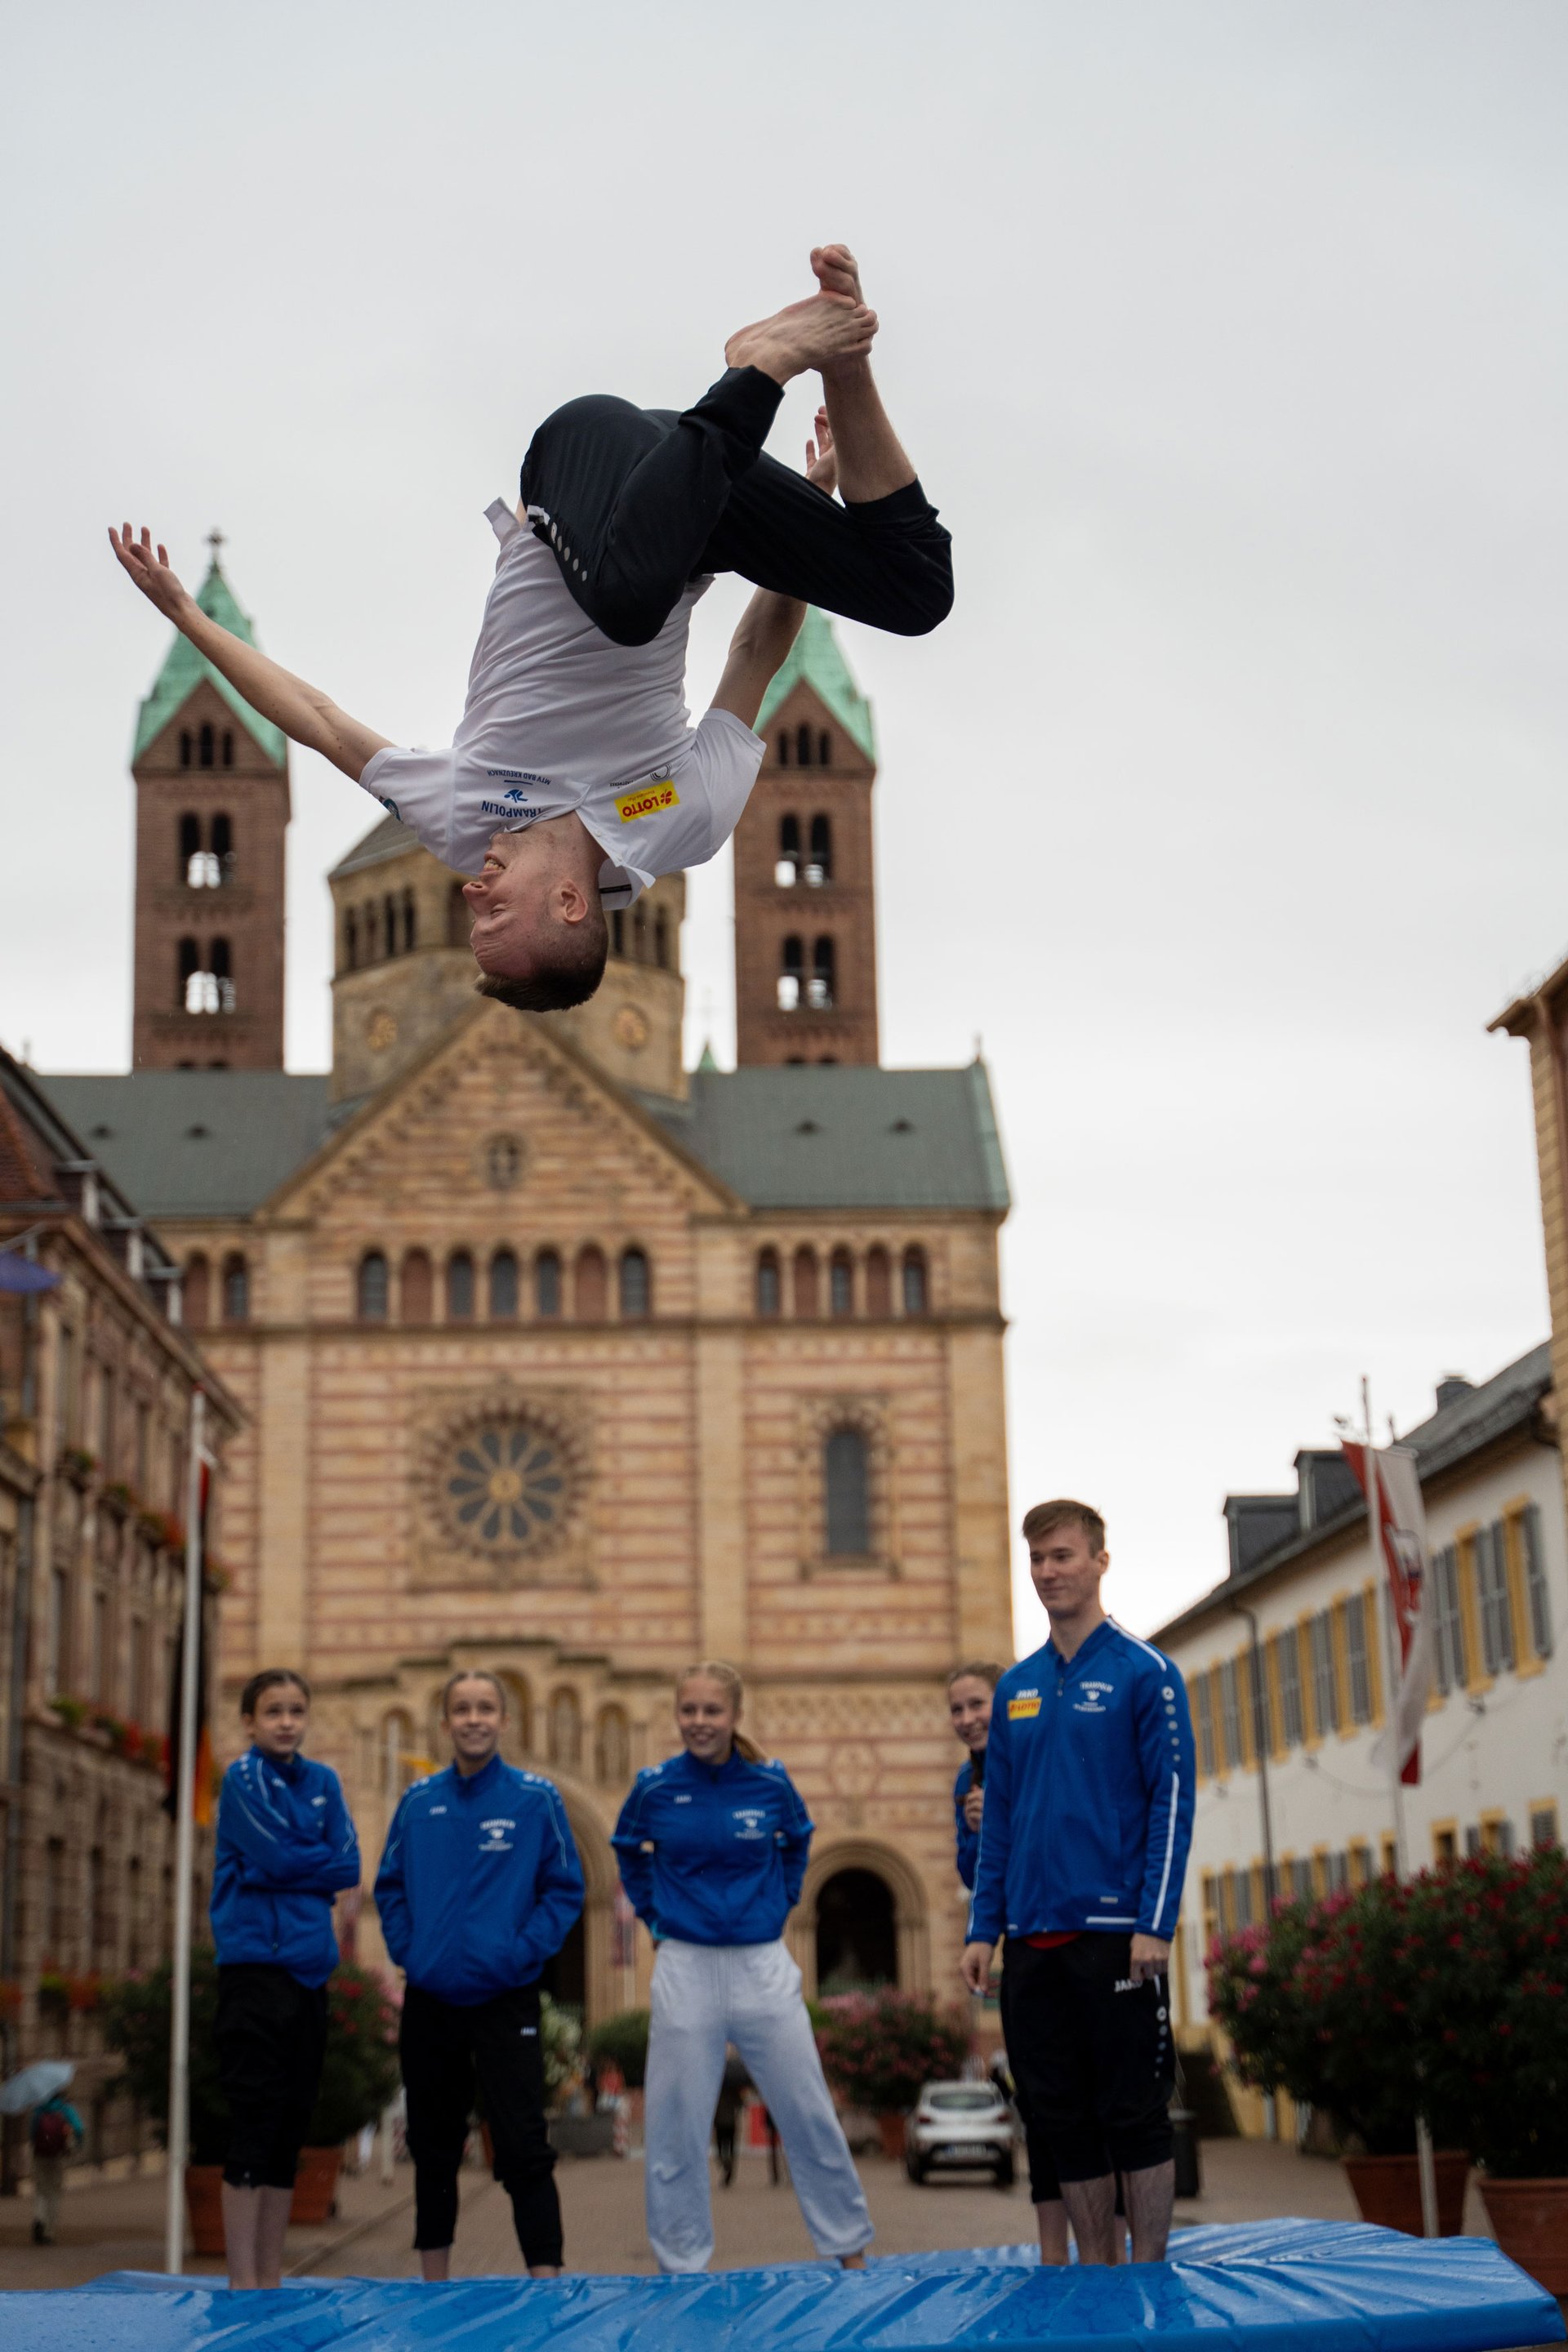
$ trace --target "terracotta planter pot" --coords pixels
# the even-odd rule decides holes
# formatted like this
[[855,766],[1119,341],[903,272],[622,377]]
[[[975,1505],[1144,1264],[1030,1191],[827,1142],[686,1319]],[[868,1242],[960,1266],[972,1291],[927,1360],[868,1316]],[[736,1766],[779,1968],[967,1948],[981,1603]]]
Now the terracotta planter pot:
[[[1419,2237],[1424,2233],[1418,2158],[1412,2154],[1346,2157],[1342,2161],[1363,2220]],[[1468,2156],[1461,2151],[1436,2151],[1434,2156],[1439,2230],[1442,2236],[1462,2235],[1465,2189],[1470,2166]]]
[[331,2219],[342,2158],[342,2147],[322,2147],[307,2146],[300,2150],[289,2218],[291,2225],[320,2225]]
[[879,2111],[876,2119],[880,2137],[881,2152],[890,2161],[900,2162],[905,2152],[905,2115],[898,2111]]
[[1501,2250],[1549,2292],[1559,2296],[1568,2296],[1568,2179],[1495,2179],[1483,2177],[1479,2184],[1483,2200]]
[[189,2165],[184,2173],[184,2188],[191,2253],[223,2258],[226,2252],[221,2197],[223,2171],[222,2165]]

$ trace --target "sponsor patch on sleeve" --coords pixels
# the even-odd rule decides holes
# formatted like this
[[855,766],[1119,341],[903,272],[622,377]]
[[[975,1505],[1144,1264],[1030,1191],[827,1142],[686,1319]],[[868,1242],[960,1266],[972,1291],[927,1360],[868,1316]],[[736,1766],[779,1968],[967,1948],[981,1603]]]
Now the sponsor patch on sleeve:
[[1037,1717],[1040,1711],[1041,1702],[1038,1693],[1028,1693],[1009,1698],[1007,1711],[1009,1720],[1028,1719]]
[[671,779],[658,779],[614,797],[614,804],[623,824],[628,824],[664,813],[679,805],[679,796]]

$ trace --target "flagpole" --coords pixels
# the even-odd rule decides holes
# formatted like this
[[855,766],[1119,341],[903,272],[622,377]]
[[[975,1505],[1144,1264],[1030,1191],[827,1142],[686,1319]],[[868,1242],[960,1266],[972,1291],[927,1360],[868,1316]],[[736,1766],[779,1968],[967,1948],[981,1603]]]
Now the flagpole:
[[201,1485],[204,1450],[205,1398],[198,1386],[192,1395],[186,1501],[185,1573],[179,1746],[165,2229],[165,2271],[177,2274],[184,2265],[184,2187],[189,2144],[189,2048],[197,1705],[201,1660]]
[[[1369,1380],[1363,1378],[1363,1391],[1367,1501],[1373,1560],[1384,1599],[1383,1612],[1386,1691],[1386,1734],[1390,1762],[1390,1789],[1393,1811],[1395,1877],[1402,1885],[1410,1876],[1403,1792],[1404,1760],[1399,1733],[1399,1703],[1403,1662],[1383,1535],[1380,1480],[1372,1415]],[[1415,2135],[1424,2237],[1434,2240],[1440,2234],[1432,2139],[1425,2112],[1416,2112]]]

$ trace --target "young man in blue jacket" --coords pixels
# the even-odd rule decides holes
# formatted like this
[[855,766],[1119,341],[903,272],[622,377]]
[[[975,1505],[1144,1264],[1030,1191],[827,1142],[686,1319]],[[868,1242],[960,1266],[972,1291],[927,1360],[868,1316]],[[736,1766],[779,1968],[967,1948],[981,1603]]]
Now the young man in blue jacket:
[[1173,2203],[1173,2139],[1168,2110],[1174,2080],[1166,1975],[1191,1838],[1194,1780],[1193,1735],[1182,1676],[1170,1659],[1118,1626],[1100,1607],[1100,1586],[1109,1562],[1102,1517],[1085,1505],[1064,1499],[1037,1506],[1023,1521],[1034,1584],[1051,1622],[1047,1643],[1002,1675],[995,1693],[987,1748],[984,1809],[963,1976],[972,1991],[984,1990],[995,1944],[1005,1932],[1009,2062],[1035,2121],[1050,2142],[1081,2262],[1113,2262],[1116,2173],[1123,2179],[1135,2262],[1163,2260]]
[[454,1749],[452,1766],[415,1783],[404,1795],[389,1830],[374,1891],[389,1955],[407,1975],[399,2051],[407,2100],[407,2136],[416,2168],[416,2245],[426,2281],[447,2280],[457,2217],[458,2180],[477,2091],[494,2147],[494,2173],[510,2196],[520,2248],[531,2276],[555,2276],[563,2262],[562,2221],[546,2123],[539,1978],[581,1914],[584,1892],[581,1866],[560,1793],[547,1779],[507,1765],[498,1752],[507,1702],[500,1681],[485,1672],[459,1672],[447,1682],[441,1716]]

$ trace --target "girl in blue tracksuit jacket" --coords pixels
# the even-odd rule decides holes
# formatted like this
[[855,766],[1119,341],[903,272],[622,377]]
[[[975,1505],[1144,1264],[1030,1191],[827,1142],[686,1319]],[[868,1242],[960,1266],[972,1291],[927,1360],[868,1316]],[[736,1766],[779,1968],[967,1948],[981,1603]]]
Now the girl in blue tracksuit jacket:
[[801,1975],[781,1936],[802,1888],[813,1825],[782,1764],[766,1761],[738,1729],[744,1688],[733,1666],[713,1660],[688,1670],[676,1688],[676,1717],[683,1748],[672,1759],[640,1773],[620,1815],[613,1841],[626,1893],[657,1943],[645,2097],[645,2188],[649,2240],[663,2272],[704,2270],[713,2249],[708,2150],[729,2042],[733,2042],[780,2133],[803,2214],[817,2252],[857,2267],[874,2234],[864,2196],[828,2092],[801,1992]]
[[326,2036],[328,1979],[339,1958],[331,1915],[336,1894],[360,1883],[360,1849],[336,1773],[301,1754],[310,1696],[304,1677],[289,1670],[269,1668],[251,1677],[240,1696],[241,1721],[251,1745],[225,1774],[219,1806],[210,1910],[218,1969],[218,1997],[215,2033],[220,2076],[232,2119],[222,2193],[230,2280],[235,2287],[277,2286],[298,2154],[318,2092]]

